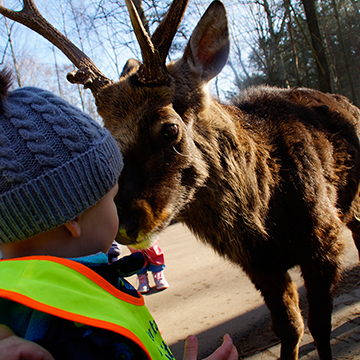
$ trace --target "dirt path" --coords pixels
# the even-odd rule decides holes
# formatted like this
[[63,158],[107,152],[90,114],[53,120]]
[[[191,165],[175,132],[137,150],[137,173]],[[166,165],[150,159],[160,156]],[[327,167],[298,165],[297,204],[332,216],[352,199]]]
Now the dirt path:
[[[159,292],[154,288],[144,296],[146,304],[161,329],[164,337],[177,359],[181,360],[186,336],[190,334],[197,335],[199,342],[199,359],[208,355],[219,345],[224,334],[229,333],[236,344],[242,359],[254,360],[267,359],[276,359],[279,354],[279,344],[270,329],[270,318],[269,313],[260,295],[239,267],[233,265],[216,255],[211,248],[197,241],[186,228],[179,224],[168,227],[160,238],[160,246],[165,250],[166,264],[165,275],[170,285],[169,289]],[[360,359],[360,271],[356,249],[349,241],[345,258],[345,265],[348,270],[338,288],[333,315],[333,348],[335,358],[343,360]],[[300,359],[317,359],[314,345],[309,334],[305,333],[300,350]],[[305,293],[299,271],[291,270],[292,277],[298,285],[304,317],[306,317]],[[136,287],[136,276],[128,280]],[[124,255],[129,250],[124,247]]]
[[[358,265],[344,272],[343,279],[338,285],[334,302],[333,321],[332,320],[333,328],[331,339],[334,359],[340,360],[345,360],[360,359],[360,266]],[[271,322],[269,316],[266,316],[257,323],[252,324],[251,329],[238,340],[236,341],[236,345],[239,351],[240,359],[254,360],[267,359],[278,359],[280,352],[280,345],[278,340],[271,331]],[[308,329],[306,329],[304,336],[300,345],[299,359],[313,360],[318,359],[316,348]],[[305,321],[307,316],[306,296],[303,288],[300,292],[300,299],[302,311]]]

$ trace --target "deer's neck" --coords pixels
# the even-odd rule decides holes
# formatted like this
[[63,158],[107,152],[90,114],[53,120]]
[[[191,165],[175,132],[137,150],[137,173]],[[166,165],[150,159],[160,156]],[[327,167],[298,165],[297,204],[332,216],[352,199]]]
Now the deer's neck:
[[[197,193],[193,202],[186,211],[184,222],[202,239],[209,242],[224,256],[223,249],[217,248],[217,244],[224,244],[224,236],[229,236],[228,242],[245,237],[256,236],[262,237],[266,235],[264,222],[273,187],[275,186],[277,169],[271,158],[271,149],[260,140],[260,136],[252,131],[238,109],[214,103],[208,109],[206,116],[199,117],[197,144],[209,168],[209,175],[204,185]],[[203,226],[204,222],[208,226]]]

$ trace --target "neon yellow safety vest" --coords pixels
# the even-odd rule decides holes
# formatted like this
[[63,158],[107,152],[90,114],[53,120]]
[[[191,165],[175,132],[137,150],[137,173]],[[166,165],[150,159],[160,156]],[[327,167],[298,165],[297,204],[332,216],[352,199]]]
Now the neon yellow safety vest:
[[115,288],[99,275],[84,265],[70,260],[49,256],[32,256],[28,257],[0,261],[0,297],[14,301],[36,310],[44,312],[61,318],[87,325],[112,331],[130,339],[140,346],[150,359],[175,359],[162,337],[154,320],[145,306],[143,297],[136,298]]

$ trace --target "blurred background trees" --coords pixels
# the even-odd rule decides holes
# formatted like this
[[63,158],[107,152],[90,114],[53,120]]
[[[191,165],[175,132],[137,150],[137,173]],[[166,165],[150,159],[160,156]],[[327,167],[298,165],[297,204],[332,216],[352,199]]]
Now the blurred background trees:
[[[223,0],[228,12],[231,41],[231,51],[228,64],[212,85],[212,93],[223,100],[234,98],[245,88],[252,85],[265,84],[287,87],[304,86],[345,95],[359,106],[360,98],[360,0]],[[55,2],[34,0],[40,11],[57,29],[63,33],[90,57],[105,75],[113,79],[118,78],[127,59],[131,57],[141,59],[141,55],[131,27],[124,0],[59,0]],[[14,74],[14,86],[38,86],[51,90],[96,117],[96,111],[91,92],[67,83],[65,75],[74,68],[61,53],[45,40],[30,30],[0,16],[0,53],[1,65],[11,68]],[[169,61],[180,57],[195,25],[210,3],[210,0],[190,0],[189,6],[172,46],[169,56]],[[170,0],[136,0],[136,5],[141,11],[148,30],[151,34],[169,7]],[[19,11],[22,6],[18,0],[3,0],[3,5]]]

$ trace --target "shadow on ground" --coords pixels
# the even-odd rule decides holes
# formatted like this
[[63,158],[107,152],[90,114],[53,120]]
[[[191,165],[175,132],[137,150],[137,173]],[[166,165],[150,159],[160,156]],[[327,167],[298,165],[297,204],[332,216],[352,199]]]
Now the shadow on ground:
[[[220,325],[216,327],[219,333],[225,334],[227,329],[239,324],[248,323],[252,325],[244,332],[237,334],[233,339],[239,353],[239,359],[245,359],[279,345],[279,341],[273,333],[271,329],[271,322],[270,315],[265,305],[264,305]],[[336,309],[340,311],[342,307],[351,305],[352,297],[334,308],[333,317],[337,316],[338,325],[333,325],[332,336],[331,334],[333,354],[336,359],[360,359],[360,313],[352,312],[349,309],[340,319]],[[360,288],[360,264],[351,269],[344,272],[342,280],[338,283],[335,298],[354,292],[353,291]],[[308,359],[315,359],[317,358],[315,345],[307,328],[299,352],[299,358]],[[305,323],[307,315],[306,295],[305,288],[301,287],[299,290],[300,304]],[[184,342],[181,341],[170,346],[174,354],[183,354]],[[199,358],[203,358],[211,354],[220,344],[220,339],[213,347],[204,353],[199,354]],[[213,329],[209,330],[196,335],[200,342],[204,339],[209,337]],[[255,323],[251,320],[258,317],[253,315],[260,312],[264,315]],[[358,350],[358,357],[352,355],[347,358],[347,353],[353,353]],[[275,356],[268,359],[276,358]]]

